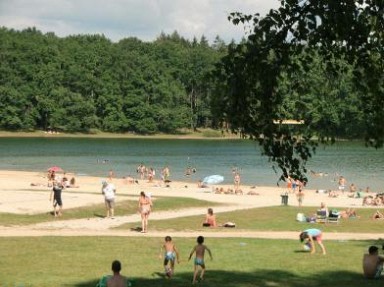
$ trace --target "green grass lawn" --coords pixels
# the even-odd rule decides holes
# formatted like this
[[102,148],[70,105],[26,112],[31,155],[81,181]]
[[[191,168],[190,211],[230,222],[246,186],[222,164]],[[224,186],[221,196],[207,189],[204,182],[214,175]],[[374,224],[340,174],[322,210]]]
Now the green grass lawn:
[[[149,238],[144,236],[139,238],[119,237],[60,237],[22,238],[0,238],[0,254],[1,286],[63,286],[94,287],[97,281],[102,275],[110,273],[111,262],[115,259],[119,259],[123,266],[122,273],[128,276],[134,282],[134,286],[148,287],[153,286],[189,286],[192,276],[193,264],[187,261],[188,255],[195,243],[195,238],[173,238],[180,252],[182,262],[176,266],[174,279],[168,280],[163,277],[162,261],[159,257],[160,246],[163,242],[163,238]],[[260,286],[299,286],[308,287],[341,286],[382,286],[382,281],[370,281],[363,278],[361,271],[362,255],[370,244],[383,242],[353,241],[324,241],[328,253],[325,257],[319,253],[312,255],[302,251],[302,246],[298,240],[284,240],[211,238],[207,237],[205,243],[212,250],[213,260],[206,259],[207,271],[205,281],[200,286],[237,286],[241,287]]]
[[[267,207],[236,211],[216,214],[217,218],[219,224],[229,221],[236,223],[236,228],[224,228],[208,229],[201,226],[204,216],[193,216],[173,219],[161,220],[150,220],[150,229],[155,230],[184,231],[194,230],[198,231],[201,230],[213,232],[221,231],[232,232],[243,230],[274,231],[296,231],[316,226],[326,232],[349,232],[372,233],[383,233],[384,221],[369,219],[375,210],[367,208],[357,209],[358,218],[352,219],[341,219],[339,224],[331,223],[326,224],[304,223],[295,221],[298,211],[308,215],[314,213],[316,209],[312,207],[277,206],[273,207]],[[126,224],[117,228],[121,229],[128,229],[132,224]]]
[[[123,267],[122,273],[126,275],[134,282],[134,286],[172,286],[176,287],[189,286],[192,278],[193,264],[186,259],[195,243],[195,238],[173,238],[180,252],[182,263],[176,266],[175,278],[168,280],[163,277],[162,260],[158,258],[163,238],[151,238],[144,235],[139,237],[14,237],[0,237],[0,286],[61,286],[94,287],[101,276],[110,273],[111,262],[116,259],[121,260]],[[314,287],[335,286],[382,286],[384,281],[369,281],[362,277],[362,256],[370,245],[375,244],[381,247],[384,241],[380,239],[369,241],[345,241],[329,240],[324,242],[328,253],[325,257],[319,253],[312,255],[305,252],[299,240],[279,240],[236,238],[211,238],[207,235],[205,243],[212,249],[214,261],[206,260],[207,267],[206,280],[198,285],[203,286],[237,286],[241,287],[262,286]],[[316,208],[309,207],[275,206],[277,207],[260,208],[216,214],[219,222],[234,221],[238,226],[234,229],[224,229],[228,232],[243,230],[297,231],[310,227],[318,227],[327,232],[361,232],[382,233],[384,221],[376,221],[369,219],[374,209],[358,209],[359,219],[342,220],[340,224],[321,224],[300,223],[295,221],[297,213],[312,214]],[[150,230],[169,231],[170,236],[174,230],[194,230],[197,237],[202,229],[200,225],[204,217],[200,215],[168,220],[150,220]],[[156,202],[156,211],[199,206],[203,209],[215,205],[209,202],[182,198],[158,198]],[[48,214],[28,216],[1,214],[0,223],[24,224],[54,219]],[[64,219],[104,215],[104,205],[100,204],[95,206],[65,211]],[[125,200],[118,203],[117,215],[134,213],[137,209],[137,201]],[[131,223],[118,228],[128,229],[140,223]],[[205,232],[216,232],[224,228],[204,229]]]
[[[162,211],[178,209],[198,207],[207,208],[211,206],[217,206],[218,204],[206,201],[189,198],[179,198],[175,197],[173,198],[157,197],[154,207],[156,211]],[[35,223],[50,221],[54,220],[52,210],[46,212],[46,213],[30,215],[21,214],[1,213],[0,220],[0,225],[6,226],[34,224]],[[69,219],[75,219],[95,217],[103,217],[105,214],[105,207],[102,197],[99,204],[71,209],[64,209],[63,215],[62,219],[68,220]],[[132,200],[123,199],[131,196],[120,195],[115,207],[115,215],[118,216],[133,214],[137,212],[138,208],[137,197]]]

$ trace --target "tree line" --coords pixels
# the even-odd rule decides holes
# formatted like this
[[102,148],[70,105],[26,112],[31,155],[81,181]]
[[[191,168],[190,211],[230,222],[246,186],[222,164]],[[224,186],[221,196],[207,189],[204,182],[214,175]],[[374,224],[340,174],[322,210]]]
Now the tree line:
[[[319,136],[328,135],[353,138],[360,137],[365,127],[363,110],[358,108],[363,98],[353,82],[354,63],[339,57],[332,57],[329,62],[316,48],[304,49],[299,53],[288,54],[286,61],[292,64],[294,68],[275,62],[281,60],[277,50],[272,47],[255,47],[256,53],[263,53],[263,61],[252,67],[253,60],[244,56],[245,47],[253,42],[245,37],[241,43],[225,43],[218,35],[211,45],[204,36],[190,41],[180,36],[176,31],[172,35],[160,34],[153,42],[144,42],[136,38],[127,38],[114,43],[102,35],[77,35],[61,38],[52,33],[43,33],[34,28],[18,31],[2,27],[0,31],[0,129],[15,131],[52,130],[90,133],[98,131],[115,132],[129,132],[141,134],[175,133],[184,128],[195,130],[199,128],[232,128],[247,135],[256,126],[271,126],[262,120],[255,122],[249,120],[249,116],[270,113],[271,107],[278,107],[277,119],[295,119],[302,116],[297,111],[305,111],[311,119],[311,125],[319,130]],[[283,95],[283,100],[277,104],[272,101],[266,105],[259,104],[256,97],[262,93],[263,86],[276,79],[273,93]],[[329,74],[329,65],[338,68]],[[244,93],[243,89],[249,86],[250,90]],[[261,83],[252,87],[249,83]]]
[[115,44],[102,35],[77,35],[61,38],[52,33],[44,34],[33,27],[19,31],[2,27],[0,34],[0,130],[27,131],[51,129],[68,132],[94,132],[99,130],[109,132],[129,132],[142,134],[165,133],[174,133],[183,128],[195,129],[201,127],[213,127],[213,119],[210,106],[212,90],[210,76],[216,64],[225,53],[225,43],[218,37],[213,45],[209,45],[205,37],[189,41],[179,36],[177,31],[170,35],[161,34],[154,42],[144,42],[136,38],[126,38]]

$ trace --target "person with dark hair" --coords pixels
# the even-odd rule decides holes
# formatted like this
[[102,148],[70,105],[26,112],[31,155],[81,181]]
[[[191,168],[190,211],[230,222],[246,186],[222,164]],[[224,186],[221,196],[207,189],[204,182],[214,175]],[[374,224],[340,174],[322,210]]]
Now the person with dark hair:
[[[50,194],[50,202],[52,199],[54,208],[53,212],[55,217],[63,215],[62,214],[62,209],[63,205],[62,198],[62,191],[64,188],[64,187],[61,182],[57,181],[53,181],[53,186],[52,190]],[[58,211],[57,208],[56,210],[57,206],[59,206]],[[53,199],[52,197],[53,194]]]
[[122,276],[120,273],[121,269],[121,265],[120,261],[116,260],[115,260],[112,262],[112,266],[113,276],[109,277],[107,280],[107,287],[124,287],[128,286],[128,282],[126,277]]
[[[169,278],[173,276],[174,272],[175,261],[176,259],[179,264],[179,253],[175,245],[172,240],[171,236],[166,236],[165,239],[165,243],[162,245],[161,252],[164,252],[164,265],[165,275]],[[162,255],[163,254],[160,254],[160,259]]]
[[205,251],[207,251],[212,261],[213,259],[210,249],[207,246],[203,244],[204,242],[204,237],[202,236],[198,236],[197,239],[197,244],[192,250],[189,257],[188,261],[189,261],[194,253],[195,253],[194,267],[194,273],[193,277],[192,284],[195,284],[197,280],[197,276],[199,272],[199,266],[201,271],[199,281],[203,280],[205,272],[205,266],[204,259]]
[[316,251],[315,244],[315,240],[320,247],[321,247],[323,255],[327,254],[326,253],[326,251],[325,247],[322,242],[322,231],[318,229],[312,228],[310,229],[305,230],[301,233],[300,234],[300,241],[303,242],[305,241],[305,244],[310,247],[311,254],[314,254]]
[[379,256],[378,253],[378,247],[374,246],[370,246],[368,250],[368,254],[364,254],[363,259],[363,268],[364,276],[369,279],[376,279],[380,278],[383,269],[384,257]]
[[139,211],[141,215],[141,219],[142,227],[141,231],[142,233],[146,233],[148,230],[147,231],[148,225],[148,221],[149,215],[152,209],[153,204],[152,203],[151,197],[144,192],[142,191],[141,190],[138,205]]

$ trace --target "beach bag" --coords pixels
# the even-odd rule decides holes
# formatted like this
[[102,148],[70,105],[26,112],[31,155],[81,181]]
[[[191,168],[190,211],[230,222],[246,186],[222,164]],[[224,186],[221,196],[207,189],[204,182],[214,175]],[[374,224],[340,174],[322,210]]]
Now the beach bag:
[[233,228],[237,225],[235,223],[231,222],[225,222],[227,223],[223,224],[223,227],[232,228]]
[[305,222],[307,221],[305,215],[302,213],[297,213],[296,220],[297,221],[301,222]]

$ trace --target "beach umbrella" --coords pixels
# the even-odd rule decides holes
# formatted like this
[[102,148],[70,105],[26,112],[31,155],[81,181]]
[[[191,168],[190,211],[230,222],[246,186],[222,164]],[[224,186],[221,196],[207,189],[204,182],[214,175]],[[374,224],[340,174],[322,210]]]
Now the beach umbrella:
[[205,177],[202,182],[202,183],[209,184],[218,184],[224,181],[224,177],[220,175],[211,175],[206,177]]
[[53,166],[49,168],[48,171],[61,172],[64,170],[60,167],[58,166]]

